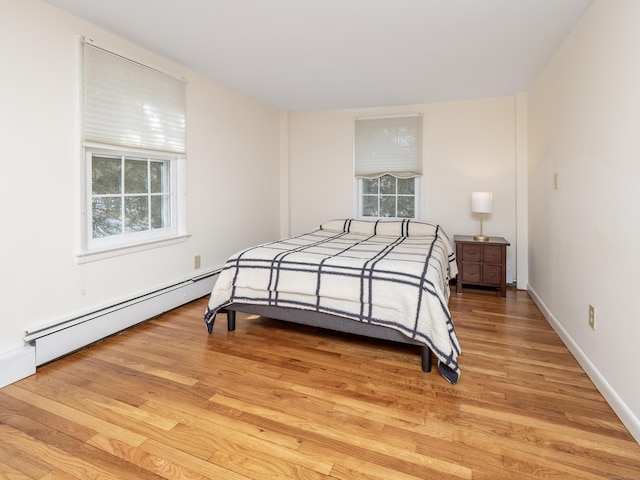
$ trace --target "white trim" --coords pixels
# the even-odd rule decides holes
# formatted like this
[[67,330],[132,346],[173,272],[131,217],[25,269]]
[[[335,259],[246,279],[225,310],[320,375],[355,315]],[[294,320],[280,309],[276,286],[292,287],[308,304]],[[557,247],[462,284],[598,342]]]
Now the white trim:
[[162,284],[153,289],[146,290],[139,292],[134,296],[129,296],[113,299],[108,304],[96,305],[92,310],[87,310],[72,312],[60,318],[43,322],[29,327],[25,331],[25,341],[30,341],[37,337],[37,333],[54,328],[64,324],[69,324],[73,321],[79,318],[85,318],[91,316],[96,316],[97,312],[105,312],[115,307],[122,307],[126,303],[156,294],[161,291],[170,289],[182,284],[193,282],[197,282],[203,279],[219,274],[223,267],[222,265],[199,272],[197,275],[186,276],[168,283]]
[[[201,297],[210,294],[217,278],[219,270],[201,274],[197,277],[171,285],[164,288],[98,309],[75,316],[60,319],[27,329],[24,340],[35,344],[34,364],[39,366],[142,322]],[[204,335],[205,326],[203,317],[202,327]]]
[[529,195],[528,190],[528,168],[529,164],[528,157],[528,100],[527,93],[518,93],[515,97],[515,118],[516,130],[515,134],[516,146],[516,214],[515,277],[516,287],[521,290],[525,289],[528,282],[528,208]]
[[22,379],[34,374],[36,370],[36,352],[34,346],[24,346],[0,355],[0,388],[8,385]]
[[[402,220],[405,217],[380,217],[362,216],[362,210],[363,206],[362,201],[362,182],[363,178],[354,177],[354,191],[353,206],[354,218],[363,219],[381,218]],[[424,208],[422,195],[424,179],[424,176],[411,177],[414,179],[414,217],[410,218],[417,220],[422,218]]]
[[280,187],[279,194],[280,216],[280,238],[289,238],[291,229],[290,210],[291,201],[290,188],[290,169],[289,146],[289,113],[285,111],[279,111],[279,171]]
[[[0,354],[0,388],[20,380],[36,373],[36,367],[129,327],[184,304],[210,294],[221,267],[198,274],[190,279],[132,298],[91,311],[59,319],[26,329],[24,340],[28,345]],[[206,331],[203,318],[202,329]]]
[[187,159],[183,156],[179,156],[175,161],[175,165],[176,175],[175,182],[176,189],[173,193],[175,199],[177,216],[177,225],[176,225],[178,234],[182,236],[189,236],[187,219],[188,221],[187,187],[188,183],[187,172]]
[[186,154],[179,153],[167,152],[156,150],[116,145],[112,145],[96,142],[81,142],[82,146],[85,151],[85,162],[86,160],[86,150],[90,150],[91,152],[109,155],[129,156],[133,157],[138,156],[148,157],[160,160],[176,160],[182,158],[186,158]]
[[76,253],[76,263],[83,264],[138,252],[146,250],[174,245],[186,242],[190,235],[186,234],[184,235],[179,235],[168,238],[147,241],[129,245],[116,246],[108,248],[90,250]]
[[74,318],[67,318],[57,320],[48,325],[28,328],[25,332],[24,342],[30,342],[65,329],[74,327],[88,320],[104,316],[116,311],[127,307],[153,297],[180,289],[190,283],[185,281],[175,285],[137,297],[131,299],[124,302],[118,302],[108,307],[85,313]]
[[[125,149],[118,147],[109,148],[108,146],[97,144],[88,144],[83,147],[80,169],[84,180],[81,185],[84,197],[81,201],[79,220],[80,237],[78,251],[75,256],[78,264],[86,263],[160,247],[172,245],[184,242],[189,236],[187,229],[187,158],[181,155],[166,154],[140,149]],[[169,162],[171,190],[171,204],[172,226],[168,228],[112,236],[99,239],[92,239],[92,222],[90,217],[92,213],[91,200],[91,169],[89,165],[93,154],[102,154],[124,156],[146,155],[150,158]]]
[[555,317],[530,285],[527,285],[527,290],[531,297],[551,326],[574,356],[586,373],[636,441],[640,444],[640,420],[632,411],[629,407],[608,382],[605,378]]

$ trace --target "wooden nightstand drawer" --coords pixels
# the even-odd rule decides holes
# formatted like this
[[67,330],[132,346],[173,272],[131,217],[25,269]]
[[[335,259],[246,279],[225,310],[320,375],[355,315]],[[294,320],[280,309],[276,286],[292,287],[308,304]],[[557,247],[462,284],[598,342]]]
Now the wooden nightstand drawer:
[[482,283],[481,265],[477,263],[463,263],[461,274],[463,282],[479,284],[478,283]]
[[482,283],[487,285],[491,285],[500,286],[502,282],[502,267],[499,265],[483,265],[482,270]]
[[481,262],[482,254],[482,247],[478,245],[470,244],[463,244],[462,251],[462,260],[465,262]]
[[468,284],[489,287],[495,287],[499,289],[502,297],[506,297],[506,250],[510,243],[501,237],[490,237],[488,241],[479,241],[468,235],[455,235],[454,240],[456,247],[456,257],[458,265],[457,293],[462,293],[462,284]]
[[502,264],[502,247],[497,245],[488,245],[482,247],[482,262],[487,263]]

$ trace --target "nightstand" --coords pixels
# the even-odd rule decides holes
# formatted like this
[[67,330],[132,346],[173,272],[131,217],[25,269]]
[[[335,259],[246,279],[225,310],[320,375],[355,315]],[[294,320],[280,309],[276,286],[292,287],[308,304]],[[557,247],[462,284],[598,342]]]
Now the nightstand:
[[506,297],[506,249],[510,244],[507,240],[501,237],[490,237],[488,241],[477,241],[470,235],[454,235],[454,241],[456,245],[456,253],[458,269],[457,286],[457,293],[462,293],[462,286],[465,284],[499,288],[502,297]]

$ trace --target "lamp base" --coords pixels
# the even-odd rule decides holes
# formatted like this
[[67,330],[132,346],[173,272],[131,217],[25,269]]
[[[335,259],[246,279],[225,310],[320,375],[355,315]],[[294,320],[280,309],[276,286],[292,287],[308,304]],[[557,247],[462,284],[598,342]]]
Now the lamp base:
[[479,234],[478,235],[474,235],[474,240],[479,241],[488,241],[489,239],[489,237],[485,235]]

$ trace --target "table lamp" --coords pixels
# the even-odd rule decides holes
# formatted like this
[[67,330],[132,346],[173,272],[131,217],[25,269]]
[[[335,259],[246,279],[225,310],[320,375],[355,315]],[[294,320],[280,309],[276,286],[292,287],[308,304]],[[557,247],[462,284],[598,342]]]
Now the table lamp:
[[474,213],[481,213],[480,234],[474,235],[474,239],[480,241],[488,241],[489,237],[483,234],[483,215],[486,213],[491,213],[492,209],[492,204],[493,196],[491,192],[473,192],[471,202],[471,211]]

